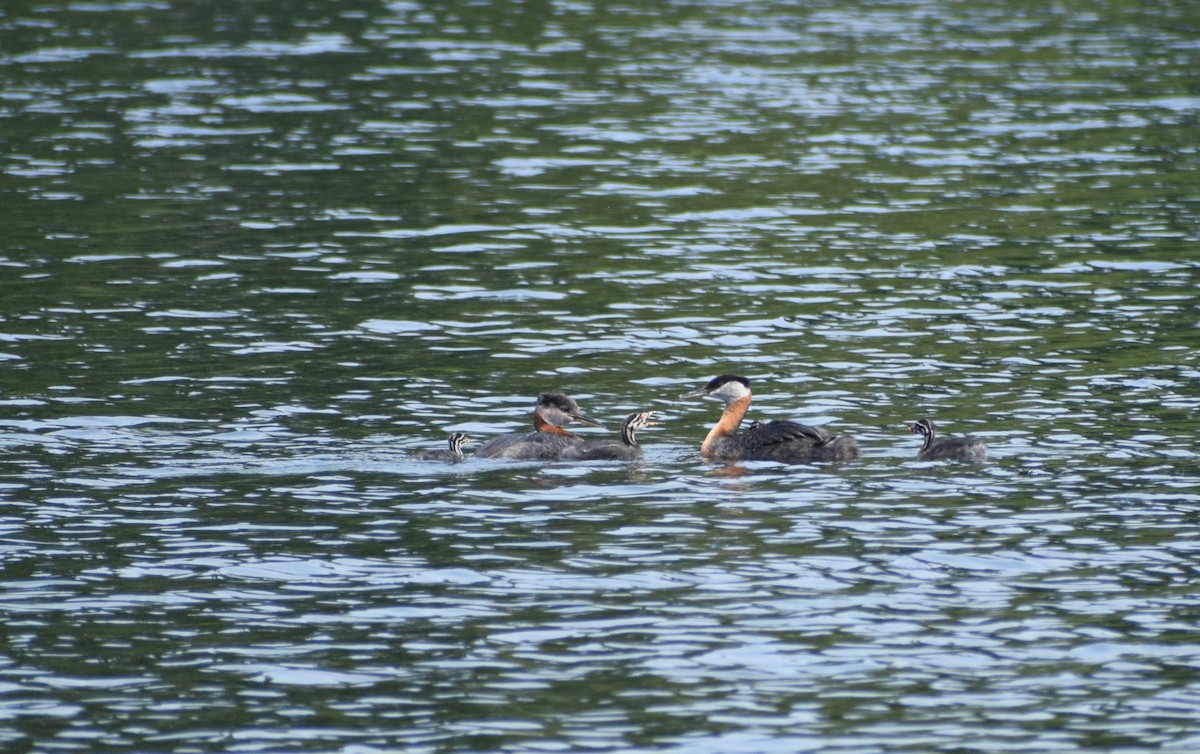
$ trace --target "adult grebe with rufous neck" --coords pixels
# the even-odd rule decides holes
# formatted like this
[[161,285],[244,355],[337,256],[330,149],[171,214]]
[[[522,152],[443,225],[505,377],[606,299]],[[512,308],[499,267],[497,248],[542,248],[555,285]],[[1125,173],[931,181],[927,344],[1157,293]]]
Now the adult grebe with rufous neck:
[[752,399],[749,380],[741,376],[727,374],[716,377],[700,389],[684,395],[680,398],[711,397],[724,401],[724,410],[719,421],[710,431],[701,445],[701,453],[705,458],[722,459],[789,461],[793,462],[854,460],[860,456],[856,441],[852,437],[834,434],[825,429],[785,420],[756,422],[750,430],[739,432],[740,423],[746,414]]
[[542,393],[538,397],[535,405],[533,419],[535,431],[530,433],[518,433],[503,435],[492,439],[483,444],[473,456],[477,458],[499,458],[519,460],[553,460],[561,457],[566,450],[585,441],[562,427],[575,421],[602,428],[603,424],[583,414],[575,400],[562,393]]

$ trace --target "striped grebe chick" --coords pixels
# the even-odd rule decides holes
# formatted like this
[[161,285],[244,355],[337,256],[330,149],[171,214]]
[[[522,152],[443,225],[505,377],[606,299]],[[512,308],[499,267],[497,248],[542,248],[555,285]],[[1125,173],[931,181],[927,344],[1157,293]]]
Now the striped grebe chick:
[[918,460],[941,460],[984,461],[987,456],[987,447],[976,438],[971,436],[951,436],[935,440],[936,428],[930,419],[921,419],[907,427],[909,432],[918,433],[924,436],[924,441],[917,455]]
[[448,442],[448,450],[437,450],[418,453],[414,456],[417,460],[459,462],[465,460],[465,456],[462,451],[463,446],[471,442],[471,438],[466,434],[457,432],[450,434]]
[[562,427],[574,421],[603,428],[603,424],[583,414],[575,400],[565,394],[555,393],[542,393],[537,398],[533,417],[535,431],[530,433],[516,433],[499,436],[485,442],[474,455],[478,458],[499,458],[519,460],[552,460],[560,458],[566,450],[585,441]]
[[784,420],[756,422],[747,431],[739,432],[738,428],[748,409],[752,399],[749,380],[743,376],[723,375],[713,379],[702,388],[680,397],[712,397],[724,401],[724,409],[720,420],[710,431],[701,445],[701,453],[705,458],[724,459],[791,461],[793,462],[854,460],[860,456],[856,441],[850,436],[836,435],[823,428]]
[[561,458],[572,460],[638,460],[644,457],[644,452],[636,440],[636,431],[658,424],[650,420],[654,412],[630,413],[625,419],[622,426],[621,442],[606,440],[584,441],[566,450]]

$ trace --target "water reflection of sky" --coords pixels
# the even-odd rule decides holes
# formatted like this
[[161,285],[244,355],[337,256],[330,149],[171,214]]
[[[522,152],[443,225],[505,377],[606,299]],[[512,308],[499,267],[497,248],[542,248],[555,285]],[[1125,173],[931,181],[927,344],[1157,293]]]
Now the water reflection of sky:
[[[943,6],[814,8],[781,3],[647,5],[398,3],[358,6],[119,4],[16,8],[0,17],[6,246],[0,250],[0,361],[7,377],[0,401],[0,601],[6,616],[2,739],[54,748],[468,750],[836,751],[1195,748],[1194,578],[1196,358],[1195,47],[1180,9]],[[412,458],[459,430],[484,438],[528,428],[534,395],[564,389],[610,427],[635,409],[661,412],[638,464],[429,463]],[[857,436],[864,458],[847,466],[704,463],[696,450],[720,405],[676,398],[726,371],[750,376],[756,396],[748,418],[796,418]],[[920,463],[905,423],[925,416],[987,442],[993,460],[983,465]]]

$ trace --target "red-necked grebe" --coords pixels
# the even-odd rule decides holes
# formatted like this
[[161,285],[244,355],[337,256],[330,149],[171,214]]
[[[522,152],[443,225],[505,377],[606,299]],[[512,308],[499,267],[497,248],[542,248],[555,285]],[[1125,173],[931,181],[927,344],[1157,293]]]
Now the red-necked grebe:
[[707,458],[727,459],[791,461],[795,462],[852,460],[859,457],[859,449],[853,437],[836,435],[823,428],[784,420],[757,422],[746,432],[739,432],[738,428],[750,405],[752,398],[748,378],[734,375],[722,375],[713,379],[702,388],[680,397],[713,397],[722,400],[725,405],[721,418],[710,431],[701,445],[701,454]]
[[462,451],[463,446],[471,442],[471,438],[463,433],[452,433],[448,440],[448,450],[440,450],[421,452],[414,455],[417,460],[459,462],[466,459]]
[[561,428],[573,421],[604,428],[603,424],[583,414],[575,400],[566,395],[557,393],[543,393],[538,396],[534,412],[534,422],[535,432],[503,435],[492,439],[483,444],[474,455],[478,458],[499,458],[523,460],[552,460],[560,458],[566,450],[583,442],[581,438]]
[[908,431],[924,435],[924,442],[917,455],[918,460],[941,460],[984,461],[987,456],[986,446],[973,436],[952,436],[939,439],[935,442],[936,427],[930,419],[921,419],[907,427]]
[[638,430],[658,424],[650,420],[654,412],[631,413],[625,418],[622,428],[621,443],[607,440],[585,441],[568,448],[563,454],[561,458],[572,460],[637,460],[644,457],[643,449],[637,443],[635,434]]

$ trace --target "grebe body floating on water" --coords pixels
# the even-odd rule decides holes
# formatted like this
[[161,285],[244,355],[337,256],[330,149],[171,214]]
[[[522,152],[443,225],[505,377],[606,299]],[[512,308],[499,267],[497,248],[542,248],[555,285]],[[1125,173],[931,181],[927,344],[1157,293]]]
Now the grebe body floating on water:
[[721,418],[710,431],[701,445],[701,454],[707,458],[795,462],[852,460],[859,457],[859,449],[853,437],[836,435],[823,428],[784,420],[756,422],[747,431],[739,432],[738,428],[750,405],[752,397],[747,377],[732,375],[723,375],[715,378],[702,388],[680,397],[713,397],[722,400],[725,405]]
[[908,431],[924,435],[924,442],[917,455],[918,460],[928,461],[937,460],[980,461],[986,460],[987,454],[986,446],[976,438],[969,436],[952,436],[939,439],[935,442],[936,427],[930,419],[921,419],[907,427]]
[[465,460],[465,456],[462,451],[463,446],[471,441],[470,437],[463,433],[452,433],[448,439],[449,450],[437,450],[418,453],[414,456],[417,460],[459,462]]
[[638,430],[658,424],[650,420],[654,412],[630,413],[623,422],[621,442],[604,440],[596,441],[583,441],[569,448],[563,453],[562,458],[572,460],[637,460],[643,458],[644,454],[643,450],[637,443],[635,434]]
[[560,458],[569,449],[584,442],[581,438],[561,428],[573,421],[604,428],[603,424],[583,414],[575,400],[566,395],[557,393],[543,393],[538,396],[534,412],[534,432],[503,435],[492,439],[483,444],[474,455],[478,458],[499,458],[519,460],[552,460]]

